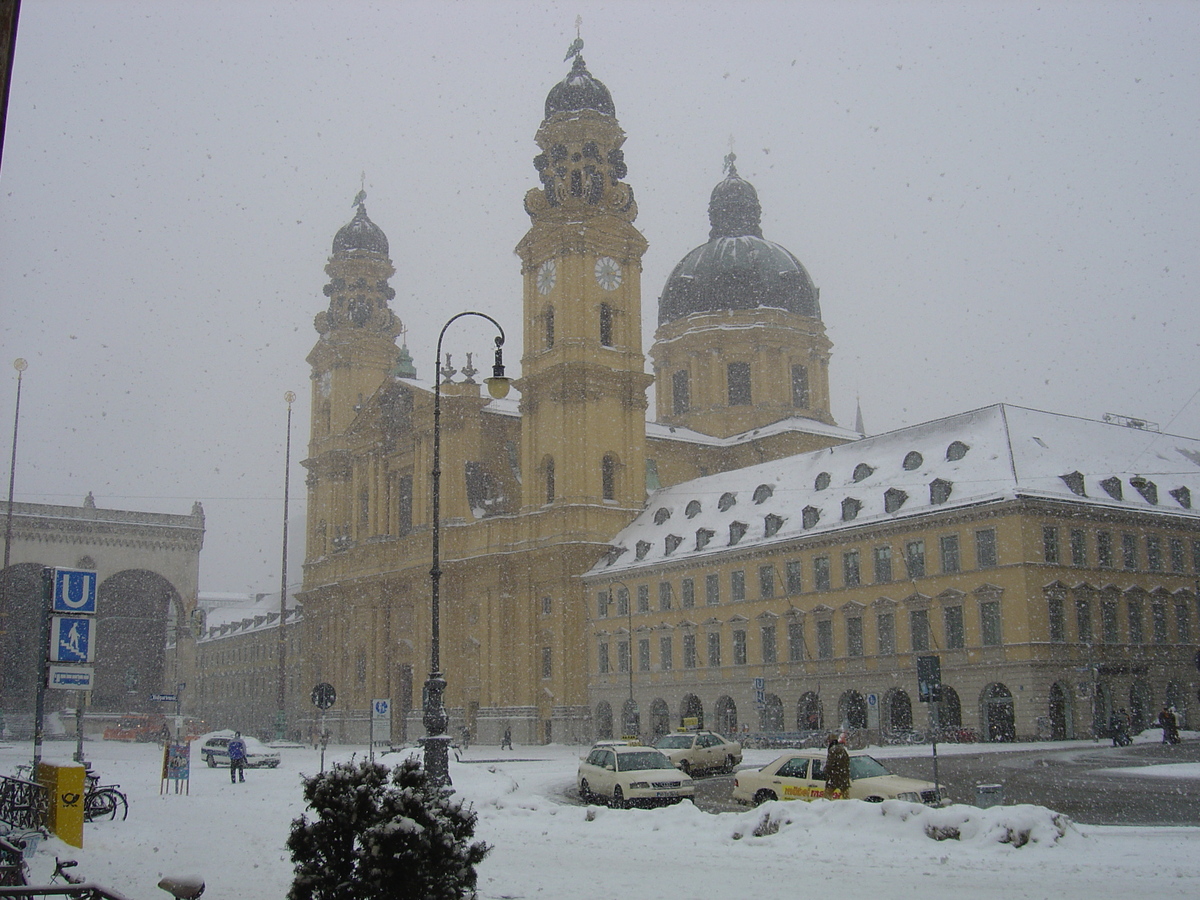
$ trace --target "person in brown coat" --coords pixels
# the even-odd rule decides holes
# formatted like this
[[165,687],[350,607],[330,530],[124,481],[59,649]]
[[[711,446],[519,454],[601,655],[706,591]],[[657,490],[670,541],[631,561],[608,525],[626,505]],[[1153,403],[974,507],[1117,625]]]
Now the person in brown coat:
[[845,799],[851,786],[850,769],[850,757],[845,746],[835,734],[829,734],[827,741],[827,756],[825,769],[826,785],[824,795],[826,799]]

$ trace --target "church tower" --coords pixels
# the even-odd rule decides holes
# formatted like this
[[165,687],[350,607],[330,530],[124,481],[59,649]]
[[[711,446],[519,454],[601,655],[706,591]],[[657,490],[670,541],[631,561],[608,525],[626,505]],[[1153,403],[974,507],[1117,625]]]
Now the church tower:
[[727,177],[713,189],[709,204],[710,240],[689,253],[674,269],[663,290],[659,307],[659,325],[651,351],[656,383],[656,421],[721,437],[727,437],[790,418],[810,419],[829,425],[835,424],[830,411],[828,369],[831,346],[821,319],[818,289],[799,260],[785,248],[762,237],[760,204],[755,188],[737,174],[733,153],[726,159]]
[[350,540],[356,505],[361,505],[361,489],[355,492],[349,464],[350,426],[366,400],[375,393],[399,359],[395,339],[401,332],[401,323],[388,304],[396,296],[388,281],[395,271],[389,258],[387,237],[367,216],[364,191],[355,198],[357,210],[352,220],[337,232],[325,271],[331,280],[323,287],[330,305],[315,317],[314,325],[320,336],[307,359],[312,368],[311,423],[309,457],[304,464],[309,470],[308,558],[322,556]]
[[543,187],[529,190],[524,203],[532,225],[517,247],[524,278],[524,348],[519,388],[522,394],[522,508],[531,511],[553,506],[568,510],[603,506],[626,511],[618,516],[587,517],[571,524],[605,537],[645,501],[645,430],[646,390],[652,379],[645,374],[641,335],[640,273],[647,242],[633,224],[637,211],[631,187],[623,182],[627,171],[621,147],[625,139],[608,89],[588,72],[577,43],[572,71],[549,92],[536,141],[542,151],[534,160]]

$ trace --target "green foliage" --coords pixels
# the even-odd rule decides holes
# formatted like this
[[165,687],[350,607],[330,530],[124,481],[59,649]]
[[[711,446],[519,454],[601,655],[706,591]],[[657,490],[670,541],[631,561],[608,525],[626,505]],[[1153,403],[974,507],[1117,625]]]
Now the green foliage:
[[334,765],[328,772],[304,780],[304,798],[316,817],[311,821],[304,815],[294,820],[287,843],[296,869],[288,900],[454,900],[472,895],[477,881],[475,867],[491,849],[482,842],[471,843],[476,822],[476,813],[451,799],[451,791],[431,784],[419,763],[411,759],[392,769],[367,760]]

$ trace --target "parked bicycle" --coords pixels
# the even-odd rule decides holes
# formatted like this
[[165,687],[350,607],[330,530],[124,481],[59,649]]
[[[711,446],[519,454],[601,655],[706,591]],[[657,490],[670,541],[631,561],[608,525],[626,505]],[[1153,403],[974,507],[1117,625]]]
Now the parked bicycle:
[[98,775],[89,772],[87,776],[87,786],[84,805],[84,820],[89,822],[105,818],[115,820],[119,811],[122,821],[127,820],[128,810],[127,796],[121,791],[119,784],[107,785],[100,785]]

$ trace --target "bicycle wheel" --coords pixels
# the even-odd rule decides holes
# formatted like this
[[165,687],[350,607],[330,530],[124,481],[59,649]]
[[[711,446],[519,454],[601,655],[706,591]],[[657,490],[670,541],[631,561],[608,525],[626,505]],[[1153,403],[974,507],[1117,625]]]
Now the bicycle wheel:
[[109,789],[103,788],[88,793],[85,798],[84,817],[85,821],[93,821],[99,818],[107,817],[111,819],[115,817],[117,806],[116,801]]

